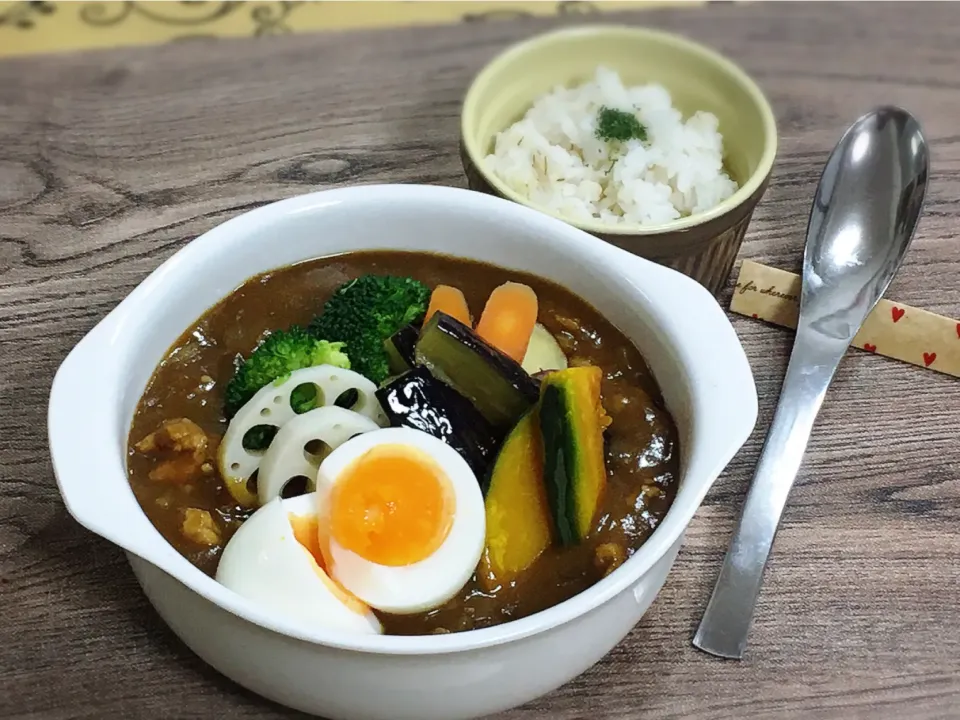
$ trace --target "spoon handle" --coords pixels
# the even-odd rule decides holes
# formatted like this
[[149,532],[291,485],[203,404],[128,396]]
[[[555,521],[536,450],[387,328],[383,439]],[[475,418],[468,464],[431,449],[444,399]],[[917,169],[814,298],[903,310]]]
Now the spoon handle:
[[813,426],[826,392],[849,343],[824,342],[817,333],[801,325],[792,351],[781,394],[744,506],[739,524],[729,546],[717,583],[693,641],[694,645],[705,652],[725,658],[740,659],[743,654],[764,570],[787,499],[800,467]]

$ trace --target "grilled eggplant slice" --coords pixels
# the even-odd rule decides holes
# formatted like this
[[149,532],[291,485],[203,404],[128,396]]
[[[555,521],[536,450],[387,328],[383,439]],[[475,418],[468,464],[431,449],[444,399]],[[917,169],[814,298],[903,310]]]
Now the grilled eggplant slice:
[[416,347],[416,363],[430,370],[431,374],[451,387],[470,401],[492,426],[505,434],[517,423],[522,415],[539,399],[539,382],[526,372],[520,364],[484,341],[473,330],[445,313],[436,312],[422,328]]
[[420,430],[440,439],[457,451],[466,461],[481,483],[484,478],[504,436],[495,430],[469,401],[450,387],[438,380],[424,367],[417,367],[391,381],[377,391],[376,395],[392,425],[410,427]]
[[415,348],[419,335],[420,329],[413,324],[405,326],[384,341],[384,347],[387,352],[391,373],[398,375],[411,369],[415,363]]

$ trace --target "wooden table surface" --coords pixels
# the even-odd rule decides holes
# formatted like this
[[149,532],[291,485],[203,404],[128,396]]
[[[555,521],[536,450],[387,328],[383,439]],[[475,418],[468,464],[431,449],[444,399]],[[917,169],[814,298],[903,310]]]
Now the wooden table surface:
[[[7,718],[300,718],[241,689],[202,664],[166,629],[142,596],[120,551],[74,524],[59,500],[46,448],[46,402],[53,373],[71,346],[161,261],[202,231],[257,205],[314,189],[358,182],[391,181],[464,185],[457,157],[458,102],[473,72],[504,45],[555,23],[528,21],[451,27],[217,42],[0,62],[0,448],[0,716]],[[694,521],[666,587],[635,631],[596,668],[556,692],[499,720],[686,718],[903,718],[960,718],[960,489],[957,445],[960,390],[956,379],[860,352],[848,356],[829,394],[777,540],[744,662],[723,662],[695,651],[689,643],[711,589],[772,413],[792,336],[785,330],[733,316],[756,376],[761,407],[758,429],[719,481]],[[626,19],[685,32],[738,59],[767,90],[779,120],[781,148],[771,187],[757,212],[740,257],[797,270],[809,205],[825,157],[848,123],[876,103],[899,103],[918,114],[932,143],[932,183],[917,239],[888,297],[960,317],[960,249],[954,236],[960,207],[960,10],[954,4],[772,4],[655,11]]]

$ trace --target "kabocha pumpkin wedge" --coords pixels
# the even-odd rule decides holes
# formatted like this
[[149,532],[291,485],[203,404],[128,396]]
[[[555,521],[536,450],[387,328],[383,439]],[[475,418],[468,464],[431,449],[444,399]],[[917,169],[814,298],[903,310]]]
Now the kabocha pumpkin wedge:
[[535,408],[523,416],[506,438],[494,463],[485,498],[486,522],[486,544],[478,572],[478,578],[488,591],[508,583],[534,563],[552,541],[552,521],[543,479],[543,453],[540,435],[538,412]]
[[563,545],[577,544],[585,539],[593,528],[595,517],[606,486],[606,470],[604,456],[603,431],[611,422],[601,403],[602,369],[596,366],[580,366],[549,373],[542,380],[539,419],[544,455],[544,482],[557,537]]

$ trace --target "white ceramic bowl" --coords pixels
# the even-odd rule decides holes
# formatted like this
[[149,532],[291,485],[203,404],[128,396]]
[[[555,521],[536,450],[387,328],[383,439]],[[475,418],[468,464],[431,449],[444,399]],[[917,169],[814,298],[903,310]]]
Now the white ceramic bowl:
[[[54,379],[49,408],[49,439],[57,481],[68,510],[83,526],[123,548],[148,598],[169,626],[206,662],[248,689],[288,706],[335,720],[455,720],[480,716],[523,704],[561,685],[593,665],[631,630],[657,595],[676,556],[685,530],[714,480],[745,441],[756,423],[756,392],[748,362],[725,313],[705,289],[687,277],[624,252],[566,224],[518,204],[466,190],[439,187],[386,185],[330,190],[285,200],[248,212],[205,233],[161,265],[85,337],[66,358]],[[126,464],[127,437],[134,409],[155,367],[176,338],[207,309],[253,274],[310,258],[354,250],[391,248],[445,253],[485,261],[551,278],[589,301],[639,346],[655,375],[681,434],[681,478],[675,503],[650,538],[621,568],[578,596],[536,615],[491,628],[456,634],[417,637],[355,636],[326,632],[305,632],[253,605],[203,574],[168,545],[142,512],[128,484]],[[97,428],[95,434],[77,432],[78,427]]]

